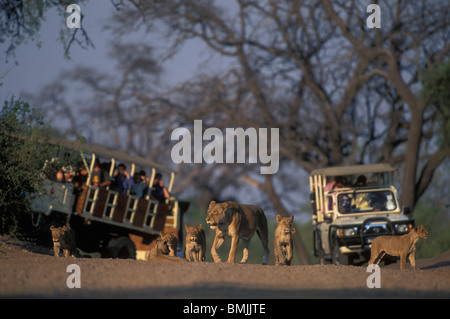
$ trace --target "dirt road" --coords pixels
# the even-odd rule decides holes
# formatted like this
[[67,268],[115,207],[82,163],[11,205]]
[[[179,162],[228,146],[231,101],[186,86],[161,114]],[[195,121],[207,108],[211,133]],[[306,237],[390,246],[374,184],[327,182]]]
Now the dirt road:
[[[322,265],[280,267],[274,266],[205,263],[158,263],[132,260],[73,258],[59,258],[52,256],[51,250],[5,237],[0,237],[0,298],[252,298],[256,299],[265,298],[450,298],[450,251],[430,259],[417,261],[418,271],[400,271],[398,264],[381,269],[381,288],[368,289],[367,280],[370,275],[364,267]],[[66,270],[70,264],[77,264],[79,268],[81,288],[67,288],[67,279],[73,273]]]

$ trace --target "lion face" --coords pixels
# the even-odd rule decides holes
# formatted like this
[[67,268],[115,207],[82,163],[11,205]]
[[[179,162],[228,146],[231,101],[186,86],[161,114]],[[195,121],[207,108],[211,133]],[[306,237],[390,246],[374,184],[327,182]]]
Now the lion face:
[[171,247],[176,249],[177,244],[177,240],[175,236],[171,233],[167,233],[165,234],[162,232],[160,232],[160,237],[157,241],[158,249],[159,247],[160,252],[166,255],[170,254],[170,249]]
[[214,229],[218,226],[220,227],[219,228],[225,224],[226,213],[228,209],[228,203],[224,203],[218,204],[217,205],[215,201],[212,201],[209,206],[207,212],[206,220],[207,224],[209,224],[212,229]]
[[414,229],[417,233],[419,237],[423,238],[427,238],[428,234],[428,233],[425,229],[423,225],[419,226],[416,226]]
[[193,226],[186,224],[186,238],[190,240],[190,242],[193,242],[200,243],[201,241],[202,224],[201,224],[198,226]]
[[66,227],[65,226],[59,227],[57,228],[52,225],[50,228],[52,234],[52,238],[53,242],[63,242],[64,240],[64,236],[66,231]]
[[160,252],[165,255],[168,255],[170,251],[169,248],[169,246],[167,242],[161,239],[158,239],[157,241],[157,245]]
[[295,233],[295,229],[293,226],[293,216],[287,217],[282,217],[281,215],[277,215],[277,221],[279,225],[278,228],[279,226],[282,230],[284,234],[293,234]]

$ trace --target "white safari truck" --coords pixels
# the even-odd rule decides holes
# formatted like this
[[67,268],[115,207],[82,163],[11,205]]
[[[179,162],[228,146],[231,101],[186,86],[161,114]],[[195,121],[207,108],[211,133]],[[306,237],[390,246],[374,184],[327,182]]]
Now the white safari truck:
[[[43,171],[44,185],[43,193],[34,195],[31,202],[33,211],[32,221],[33,226],[45,229],[38,241],[51,243],[51,237],[48,228],[51,224],[63,225],[68,223],[75,232],[76,246],[85,254],[99,253],[101,257],[146,259],[148,253],[161,231],[174,233],[177,237],[181,237],[181,228],[182,216],[189,206],[189,202],[180,202],[172,197],[168,200],[157,201],[152,195],[155,174],[160,173],[169,194],[172,190],[176,174],[170,169],[146,159],[117,151],[112,151],[97,145],[91,145],[56,138],[51,143],[57,145],[57,151],[53,158],[48,160]],[[145,172],[144,193],[139,196],[128,189],[124,192],[113,189],[113,184],[101,187],[92,180],[99,177],[95,167],[96,162],[101,164],[103,179],[113,181],[115,172],[119,163],[124,163],[131,178],[136,173]],[[77,169],[84,170],[84,183],[82,188],[72,175]]]
[[[310,173],[310,199],[313,210],[314,240],[314,255],[318,257],[321,264],[328,263],[348,265],[361,265],[369,259],[371,243],[375,237],[382,235],[402,235],[407,233],[414,227],[414,220],[409,217],[409,209],[402,210],[398,201],[397,191],[393,184],[393,174],[396,170],[387,164],[374,164],[372,165],[362,165],[324,168],[315,170]],[[396,260],[392,259],[384,262],[388,263]]]

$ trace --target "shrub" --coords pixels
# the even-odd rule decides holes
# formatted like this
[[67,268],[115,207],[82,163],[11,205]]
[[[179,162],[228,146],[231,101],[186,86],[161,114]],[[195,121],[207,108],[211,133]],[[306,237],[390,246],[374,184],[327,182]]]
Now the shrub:
[[0,112],[0,224],[0,234],[19,235],[20,231],[19,221],[30,214],[31,210],[29,197],[40,191],[43,181],[41,177],[42,169],[46,159],[51,155],[52,147],[41,142],[50,138],[51,130],[45,122],[39,112],[31,108],[27,102],[17,100],[13,97],[9,101],[5,101]]

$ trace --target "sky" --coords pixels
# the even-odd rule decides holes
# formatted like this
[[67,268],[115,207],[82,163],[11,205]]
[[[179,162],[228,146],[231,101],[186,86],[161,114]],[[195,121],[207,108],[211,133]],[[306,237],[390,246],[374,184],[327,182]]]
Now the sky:
[[[70,60],[65,58],[63,45],[58,40],[61,24],[65,27],[66,18],[69,14],[54,9],[48,11],[39,33],[40,48],[35,41],[30,41],[18,47],[15,52],[16,57],[10,57],[6,63],[5,52],[8,46],[8,41],[0,46],[0,57],[3,61],[0,65],[0,74],[5,76],[0,81],[4,83],[0,87],[0,101],[8,99],[13,95],[18,98],[25,91],[32,94],[37,92],[45,85],[55,80],[62,70],[69,70],[81,64],[91,66],[101,70],[109,70],[114,67],[114,63],[108,56],[108,42],[114,38],[111,32],[103,29],[105,24],[114,23],[110,16],[116,11],[110,1],[90,1],[80,7],[84,17],[82,26],[87,32],[96,48],[81,49],[77,44],[73,44],[70,51]],[[207,60],[209,56],[201,42],[189,41],[176,56],[166,61],[163,65],[162,81],[171,86],[183,82],[199,71],[205,71],[202,61]],[[150,40],[156,49],[161,48],[165,43],[156,37]],[[210,65],[221,68],[226,63],[215,57]]]

